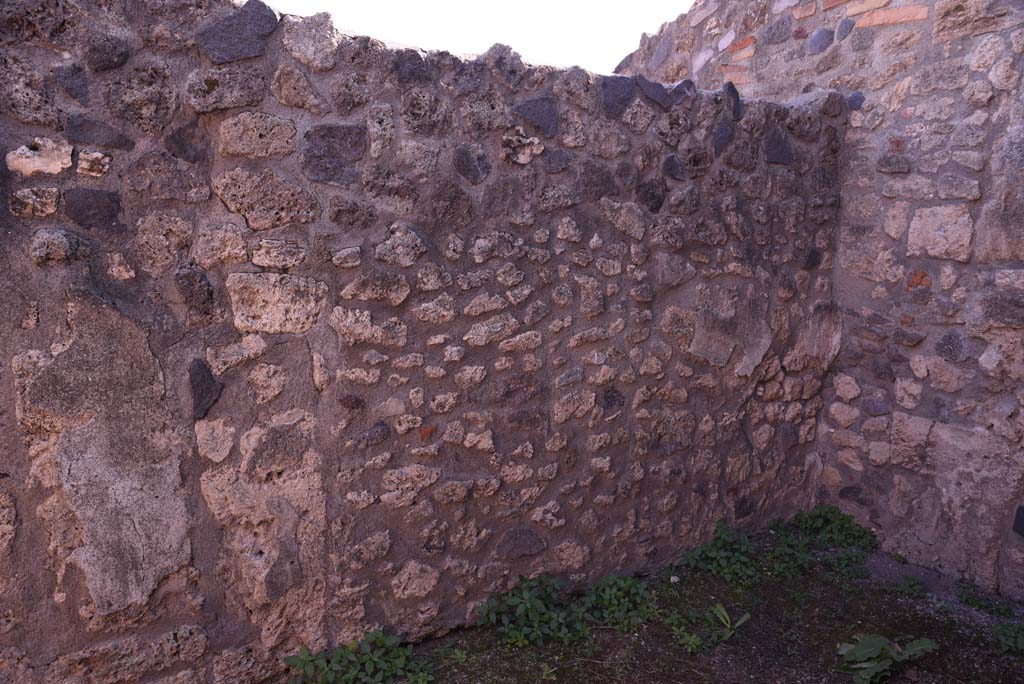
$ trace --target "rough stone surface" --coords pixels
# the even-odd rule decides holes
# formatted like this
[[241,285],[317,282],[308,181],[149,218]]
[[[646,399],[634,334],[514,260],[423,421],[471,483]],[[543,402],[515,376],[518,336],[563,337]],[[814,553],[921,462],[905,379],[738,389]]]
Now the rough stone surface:
[[[797,2],[781,0],[770,7],[734,0],[701,4],[648,37],[615,71],[645,84],[690,78],[707,89],[732,80],[743,97],[795,102],[824,86],[838,87],[850,111],[848,129],[831,143],[843,147],[844,162],[827,173],[838,184],[832,191],[781,212],[811,218],[819,202],[840,201],[831,286],[843,324],[830,390],[825,389],[825,415],[815,440],[822,458],[820,499],[839,505],[879,531],[885,547],[910,559],[1016,597],[1024,596],[1024,541],[1008,525],[1024,496],[1019,469],[1010,469],[1005,455],[1022,450],[1021,397],[1013,382],[1023,371],[1020,345],[1009,341],[1022,325],[1020,298],[1024,280],[1009,276],[1023,258],[1024,111],[1019,104],[1024,36],[1024,8],[1019,3],[979,0],[891,3],[884,0]],[[799,105],[783,118],[769,114],[756,125],[768,130],[766,156],[773,170],[800,173],[801,152],[786,147],[817,125]],[[661,129],[678,148],[662,167],[670,179],[687,180],[691,168],[668,121]],[[673,313],[665,325],[689,332],[681,315]],[[817,264],[827,251],[817,246],[805,263]],[[664,206],[684,206],[670,195]],[[783,364],[801,362],[796,353]]]

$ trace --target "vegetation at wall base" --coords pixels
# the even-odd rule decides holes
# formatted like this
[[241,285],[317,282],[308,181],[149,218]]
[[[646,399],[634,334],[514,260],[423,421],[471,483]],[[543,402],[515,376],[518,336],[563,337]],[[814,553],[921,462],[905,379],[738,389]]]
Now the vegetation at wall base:
[[[1010,617],[1021,611],[985,595],[976,586],[960,583],[955,596],[928,593],[905,559],[887,561],[904,576],[870,579],[866,562],[878,545],[874,535],[837,509],[822,508],[804,513],[751,536],[721,524],[710,542],[684,555],[677,567],[646,577],[610,576],[583,591],[554,576],[521,577],[510,591],[492,598],[481,608],[479,626],[413,647],[376,632],[355,646],[318,654],[304,652],[289,660],[300,684],[418,684],[432,680],[446,684],[534,684],[539,681],[566,684],[677,684],[681,681],[705,684],[727,681],[848,682],[852,684],[923,681],[933,684],[1019,684],[1018,673],[1024,669],[1024,624],[1010,620],[994,624],[977,605]],[[364,653],[375,654],[372,672],[366,672]],[[326,678],[333,654],[335,663],[333,680]]]

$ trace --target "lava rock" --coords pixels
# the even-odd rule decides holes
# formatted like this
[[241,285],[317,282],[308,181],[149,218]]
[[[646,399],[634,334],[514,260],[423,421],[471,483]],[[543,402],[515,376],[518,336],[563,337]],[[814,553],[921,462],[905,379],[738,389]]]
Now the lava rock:
[[80,114],[74,114],[69,117],[66,126],[66,133],[69,141],[95,145],[114,149],[129,150],[134,149],[135,143],[129,136],[122,131],[104,123],[92,120]]
[[657,82],[652,81],[639,74],[636,78],[636,82],[640,90],[648,99],[656,104],[667,112],[675,103],[675,99],[672,92],[662,84]]
[[404,49],[396,52],[392,64],[392,68],[399,83],[404,85],[423,84],[430,84],[434,79],[434,70],[419,51],[412,49]]
[[938,355],[947,361],[954,363],[960,362],[966,359],[967,355],[962,335],[954,329],[944,334],[935,345],[935,350]]
[[657,213],[664,203],[667,193],[667,187],[663,179],[659,178],[651,178],[641,182],[637,185],[636,192],[636,197],[638,202],[652,213]]
[[662,164],[662,169],[663,173],[671,178],[678,180],[686,180],[687,178],[684,164],[681,158],[675,154],[669,154],[664,160]]
[[198,420],[203,419],[219,398],[224,386],[214,375],[208,363],[203,358],[195,358],[189,366],[189,381],[192,395],[193,413],[193,419]]
[[687,99],[696,96],[697,92],[695,84],[690,79],[686,79],[679,82],[672,90],[673,101],[675,105],[681,104],[683,102]]
[[453,167],[460,176],[473,185],[478,185],[487,178],[491,170],[491,165],[484,150],[478,147],[460,146],[453,153]]
[[174,156],[185,161],[194,163],[204,159],[210,147],[209,140],[200,126],[197,118],[185,124],[168,134],[164,139],[165,148]]
[[120,196],[115,192],[85,188],[72,188],[64,190],[64,213],[79,226],[89,229],[109,230],[118,232],[123,231],[125,227],[118,218],[121,208]]
[[632,102],[635,96],[636,84],[633,78],[622,76],[603,76],[600,81],[600,88],[602,105],[608,117],[615,119],[620,118]]
[[552,96],[543,96],[523,101],[515,105],[514,111],[520,115],[540,130],[545,137],[554,137],[559,132],[558,100]]
[[265,55],[267,39],[277,26],[279,18],[276,12],[259,0],[249,0],[246,4],[234,11],[212,22],[196,34],[196,42],[205,56],[216,65],[244,59]]
[[368,148],[368,134],[366,125],[337,124],[315,126],[306,132],[304,137],[305,145],[302,162],[302,169],[307,178],[314,181],[342,183],[354,180],[358,175],[352,167],[352,163],[362,158]]
[[865,97],[861,91],[855,91],[848,96],[847,100],[849,108],[854,111],[860,110],[865,100]]
[[806,44],[806,51],[808,55],[818,54],[825,51],[834,41],[835,33],[832,29],[824,28],[818,28],[810,34]]
[[567,168],[572,158],[568,152],[562,149],[549,147],[546,146],[540,157],[545,172],[551,174],[555,174],[559,173]]
[[732,82],[726,82],[723,87],[723,91],[730,100],[731,104],[731,114],[733,122],[741,119],[744,111],[744,107],[738,91]]
[[844,18],[837,27],[835,37],[836,42],[840,42],[848,36],[856,25],[855,21],[849,18]]
[[131,54],[131,49],[129,43],[121,37],[111,35],[99,34],[91,37],[88,42],[84,56],[85,63],[93,72],[97,73],[112,70],[124,66]]
[[1024,537],[1024,505],[1022,505],[1017,507],[1014,522],[1012,528],[1013,531],[1022,537]]
[[510,560],[537,555],[547,549],[547,542],[531,529],[523,527],[509,529],[496,546],[496,553],[499,558]]
[[760,42],[768,45],[784,43],[790,39],[793,21],[792,15],[787,13],[774,22],[763,29],[760,36]]
[[83,105],[88,106],[89,100],[88,78],[82,65],[76,63],[56,67],[53,71],[55,80],[67,94]]
[[904,174],[909,173],[911,169],[909,158],[905,155],[890,153],[878,158],[876,165],[876,170],[881,173],[892,174]]
[[725,119],[718,121],[713,132],[713,142],[714,152],[716,156],[720,155],[732,140],[735,132],[735,128],[731,121]]
[[794,154],[786,134],[781,128],[775,128],[769,134],[765,143],[765,147],[766,161],[771,164],[788,165],[794,161]]

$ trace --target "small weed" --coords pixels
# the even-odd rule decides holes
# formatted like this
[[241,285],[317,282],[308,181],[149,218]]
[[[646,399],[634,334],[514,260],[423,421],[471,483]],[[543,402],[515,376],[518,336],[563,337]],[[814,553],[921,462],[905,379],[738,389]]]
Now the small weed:
[[582,599],[583,609],[588,619],[599,625],[610,625],[621,632],[633,631],[653,617],[655,606],[646,584],[642,581],[632,577],[606,577],[600,581],[594,589],[586,594]]
[[507,644],[518,647],[554,642],[568,644],[587,638],[590,634],[580,605],[573,605],[555,578],[539,577],[522,581],[513,589],[500,597],[490,599],[481,610],[481,623],[497,628],[499,634]]
[[790,522],[799,533],[812,540],[814,545],[819,548],[855,548],[864,551],[872,551],[878,548],[879,541],[873,532],[856,523],[854,519],[834,506],[820,505],[809,511],[796,514]]
[[1013,610],[1008,604],[986,598],[974,583],[964,580],[959,580],[956,585],[956,595],[961,602],[974,609],[996,617],[1007,618],[1013,618]]
[[452,661],[458,664],[465,664],[469,659],[468,652],[463,649],[456,648],[451,651],[450,657]]
[[868,574],[867,569],[863,566],[868,557],[864,552],[856,549],[844,549],[831,554],[823,558],[823,562],[827,568],[846,578],[850,579],[865,578]]
[[713,539],[685,554],[682,561],[685,566],[692,569],[713,574],[731,583],[742,584],[751,584],[757,577],[757,566],[754,560],[755,547],[748,537],[741,532],[732,530],[723,522],[719,522]]
[[908,576],[903,578],[898,582],[888,586],[887,590],[895,594],[906,597],[920,599],[926,597],[928,593],[923,583],[918,577]]
[[413,658],[411,645],[401,643],[398,637],[385,635],[377,630],[366,635],[362,640],[327,651],[313,653],[303,646],[298,655],[286,658],[285,662],[291,669],[294,676],[290,684],[390,684],[396,682],[404,682],[408,684],[426,684],[432,681],[432,676],[424,663]]
[[745,613],[739,618],[734,620],[729,614],[722,603],[716,603],[708,612],[707,618],[712,627],[712,632],[714,640],[718,643],[723,643],[731,639],[735,634],[738,629],[750,619],[750,613]]
[[993,632],[996,642],[1002,652],[1024,655],[1024,623],[1008,623],[999,623],[994,627]]
[[936,643],[928,639],[915,639],[901,647],[898,643],[878,634],[854,635],[854,642],[839,644],[836,653],[843,658],[841,670],[854,675],[855,684],[874,684],[882,681],[894,673],[902,663],[914,660],[937,649]]

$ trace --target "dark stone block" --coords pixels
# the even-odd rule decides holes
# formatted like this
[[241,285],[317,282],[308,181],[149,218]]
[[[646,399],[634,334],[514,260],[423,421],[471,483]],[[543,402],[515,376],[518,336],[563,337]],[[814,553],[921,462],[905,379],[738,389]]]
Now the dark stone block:
[[189,368],[189,381],[192,395],[193,419],[198,420],[203,419],[219,398],[224,386],[214,375],[210,367],[203,358],[195,358]]
[[766,161],[770,164],[788,165],[793,163],[794,159],[794,154],[786,133],[781,128],[774,128],[768,135],[765,146]]
[[211,315],[215,310],[214,289],[204,271],[194,266],[183,266],[176,271],[174,278],[176,287],[189,312],[201,316]]
[[636,78],[636,82],[643,95],[663,109],[664,111],[668,111],[675,103],[675,99],[671,91],[662,84],[657,82],[652,81],[639,74]]
[[835,33],[832,29],[824,28],[818,28],[811,33],[807,41],[806,47],[806,51],[808,55],[818,54],[825,51],[834,42]]
[[129,43],[122,38],[116,36],[99,34],[91,37],[85,50],[84,59],[88,67],[94,72],[103,72],[118,68],[124,65],[130,56],[131,50]]
[[118,232],[123,231],[125,227],[118,218],[121,209],[120,196],[115,192],[84,188],[72,188],[64,190],[63,194],[65,214],[79,226],[89,229],[109,230]]
[[802,268],[804,270],[812,270],[816,268],[821,264],[823,257],[822,252],[816,248],[811,248],[806,254]]
[[307,131],[304,137],[305,145],[302,162],[302,171],[312,181],[345,183],[352,180],[358,175],[352,167],[352,163],[362,158],[368,146],[368,137],[366,125],[339,124],[341,125],[318,125]]
[[779,44],[783,43],[789,40],[791,35],[793,19],[791,14],[786,13],[777,20],[763,29],[760,36],[760,42],[768,45]]
[[1024,327],[1024,294],[999,293],[985,298],[982,303],[983,312],[988,318],[1012,327]]
[[554,137],[559,132],[558,100],[552,96],[542,96],[523,101],[515,105],[514,111],[540,130],[545,137]]
[[473,185],[478,185],[487,178],[491,170],[491,165],[483,148],[474,149],[466,146],[460,146],[453,153],[453,167],[460,176]]
[[717,123],[713,132],[713,144],[715,156],[718,157],[733,139],[735,131],[735,128],[732,122],[726,119],[720,119]]
[[855,20],[848,18],[844,18],[837,27],[835,36],[835,40],[839,42],[843,41],[852,31],[856,24]]
[[555,174],[559,173],[567,168],[572,158],[568,152],[559,148],[545,147],[540,157],[545,172],[551,174]]
[[686,180],[687,177],[682,159],[677,154],[669,154],[664,160],[662,166],[663,173],[671,178],[678,180]]
[[893,339],[896,343],[906,347],[914,347],[921,343],[927,336],[924,332],[914,331],[903,328],[897,328],[893,335]]
[[944,359],[950,362],[956,363],[965,360],[967,356],[963,338],[959,332],[951,329],[942,336],[935,346],[936,353]]
[[590,201],[596,201],[606,196],[616,196],[620,191],[614,175],[608,168],[598,162],[587,160],[583,164],[578,173],[578,182],[583,198]]
[[88,91],[88,79],[84,69],[81,64],[75,63],[58,67],[53,70],[54,77],[56,81],[66,93],[82,105],[88,106],[89,102]]
[[1024,505],[1019,505],[1016,510],[1014,522],[1012,528],[1012,530],[1020,536],[1024,538]]
[[210,147],[209,141],[199,124],[199,120],[194,120],[172,131],[164,139],[164,144],[169,153],[177,158],[193,163],[204,159]]
[[69,117],[66,126],[66,134],[69,141],[95,145],[115,149],[132,150],[136,143],[126,134],[120,130],[101,122],[95,121],[79,114],[74,114]]
[[383,421],[378,421],[359,437],[358,444],[363,447],[375,446],[380,444],[387,440],[391,435],[392,431],[389,425]]
[[697,92],[695,84],[690,79],[686,79],[676,84],[672,91],[672,94],[674,105],[681,104],[689,98],[696,96]]
[[849,108],[854,111],[860,110],[865,100],[865,97],[861,91],[855,91],[848,96],[847,100]]
[[886,400],[872,397],[869,397],[862,400],[861,407],[867,415],[876,417],[890,414],[892,411],[892,405]]
[[620,76],[603,76],[600,81],[600,85],[602,105],[608,117],[616,119],[622,116],[635,97],[636,83],[632,77]]
[[601,393],[601,402],[602,408],[611,413],[623,408],[626,402],[625,397],[622,392],[614,387],[608,387]]
[[521,527],[509,529],[496,546],[496,552],[498,557],[505,560],[510,560],[537,555],[547,549],[547,542],[535,532],[528,528]]
[[259,0],[249,0],[245,5],[212,22],[198,32],[195,38],[197,44],[205,56],[216,65],[244,59],[265,55],[267,39],[277,26],[279,18],[276,12]]
[[659,178],[650,178],[640,183],[636,189],[636,197],[638,202],[647,209],[653,213],[657,213],[664,203],[667,193],[667,188],[663,179]]
[[891,153],[882,156],[877,161],[876,166],[876,170],[881,173],[892,174],[904,174],[909,173],[911,169],[909,158],[904,155]]
[[392,67],[398,82],[405,85],[418,84],[426,84],[432,82],[434,78],[434,70],[419,51],[412,49],[404,49],[396,52]]
[[726,82],[723,87],[723,91],[729,99],[731,104],[731,117],[733,121],[737,121],[742,118],[744,111],[743,103],[738,91],[732,82]]

